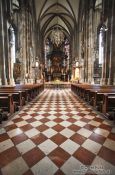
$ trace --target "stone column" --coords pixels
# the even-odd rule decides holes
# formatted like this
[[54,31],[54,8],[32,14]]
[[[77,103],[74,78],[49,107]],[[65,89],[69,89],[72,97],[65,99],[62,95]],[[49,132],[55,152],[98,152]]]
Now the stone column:
[[110,69],[109,76],[109,81],[108,81],[110,85],[115,85],[115,1],[112,1],[112,10],[111,25],[111,29],[110,44],[110,58],[109,71]]
[[88,39],[88,83],[92,83],[90,84],[94,83],[93,78],[93,65],[94,61],[93,52],[93,26],[92,28],[93,24],[93,10],[91,7],[89,14],[89,26],[88,24],[89,31],[88,29],[89,33],[88,31],[89,34]]
[[19,83],[23,84],[27,83],[25,82],[26,70],[26,20],[25,13],[26,9],[23,7],[22,6],[21,15],[21,22],[20,20],[21,24],[20,22],[21,28],[20,32],[21,44],[21,57],[22,55],[21,62],[21,82]]
[[11,85],[15,85],[15,83],[13,75],[14,66],[15,54],[15,36],[14,29],[12,27],[8,30],[10,30],[10,37],[11,39],[9,45],[9,51],[10,49],[9,56],[9,84]]
[[0,83],[3,85],[7,85],[6,70],[5,54],[5,41],[4,38],[5,40],[4,25],[4,21],[5,23],[4,18],[4,11],[3,7],[4,9],[3,4],[3,0],[1,0],[0,3],[0,39],[1,43],[0,50]]

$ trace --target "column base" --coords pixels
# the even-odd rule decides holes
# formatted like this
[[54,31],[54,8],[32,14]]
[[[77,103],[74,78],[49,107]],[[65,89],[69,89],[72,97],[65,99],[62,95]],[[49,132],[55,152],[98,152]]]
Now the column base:
[[4,85],[8,85],[7,79],[5,77],[4,81]]
[[2,85],[2,81],[0,77],[0,85]]
[[9,81],[10,84],[8,84],[14,86],[15,84],[15,82],[13,78],[10,78]]
[[93,85],[95,84],[94,79],[91,81],[92,86]]
[[115,85],[115,77],[114,79],[108,78],[107,85]]
[[81,83],[84,83],[84,80],[83,79],[79,79],[80,84]]
[[106,78],[102,78],[100,81],[100,85],[106,85],[107,78],[106,80]]

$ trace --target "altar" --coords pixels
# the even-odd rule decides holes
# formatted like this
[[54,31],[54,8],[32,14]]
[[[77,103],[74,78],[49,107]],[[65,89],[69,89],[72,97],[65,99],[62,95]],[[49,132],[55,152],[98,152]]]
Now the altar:
[[45,82],[45,88],[59,89],[71,88],[69,87],[71,87],[71,83],[70,82],[66,82],[60,81],[56,80],[58,81]]
[[45,73],[45,81],[50,82],[56,81],[57,79],[61,81],[62,82],[68,82],[70,79],[70,73],[69,60],[67,55],[61,50],[60,49],[62,48],[53,48],[55,49],[51,52],[47,54],[47,59]]

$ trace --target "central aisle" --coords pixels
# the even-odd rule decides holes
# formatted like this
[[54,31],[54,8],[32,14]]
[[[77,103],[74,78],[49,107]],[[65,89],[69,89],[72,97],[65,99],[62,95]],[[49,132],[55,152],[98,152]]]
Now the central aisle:
[[91,174],[114,174],[115,170],[115,128],[112,128],[112,122],[109,121],[95,113],[91,108],[87,106],[75,96],[74,96],[70,90],[45,90],[38,98],[23,108],[23,110],[21,111],[6,123],[0,130],[0,162],[1,174],[6,175],[55,175],[82,175],[86,174],[87,169],[92,170],[96,173]]

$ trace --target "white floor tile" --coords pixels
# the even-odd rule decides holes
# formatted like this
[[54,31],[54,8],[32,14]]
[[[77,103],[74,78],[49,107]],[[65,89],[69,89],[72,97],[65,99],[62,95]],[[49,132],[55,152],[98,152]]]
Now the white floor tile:
[[89,139],[88,139],[82,144],[82,148],[83,147],[95,154],[99,154],[98,153],[102,146],[101,144],[97,143],[96,142]]
[[16,126],[21,127],[28,124],[26,121],[23,121],[16,123]]
[[11,138],[18,135],[22,133],[22,130],[19,128],[15,128],[17,129],[14,129],[10,131],[8,131],[8,134],[10,138]]
[[76,121],[74,124],[81,127],[86,126],[84,125],[88,124],[82,121]]
[[44,117],[45,116],[39,115],[35,117],[34,118],[39,121],[40,120],[44,118]]
[[20,153],[23,154],[29,151],[35,147],[36,145],[29,139],[17,145],[16,146]]
[[47,140],[39,145],[38,146],[45,154],[46,155],[47,155],[52,151],[57,148],[58,144],[57,146],[55,143],[48,139],[49,140]]
[[66,128],[64,129],[60,132],[60,133],[67,138],[70,138],[75,132],[67,128]]
[[67,152],[72,155],[80,146],[80,145],[68,139],[69,140],[67,140],[59,146],[61,147],[62,148]]
[[100,174],[109,175],[114,175],[115,173],[115,166],[114,166],[108,162],[98,156],[97,156],[92,163],[91,168],[97,175],[102,175]]
[[32,118],[32,116],[28,115],[21,117],[25,120]]
[[42,122],[38,121],[34,121],[36,122],[29,123],[34,127],[36,127],[42,125]]
[[[5,122],[4,126],[6,127],[7,126],[14,124],[14,122],[10,120],[6,122]],[[18,116],[18,118],[19,118],[19,117]]]
[[53,121],[48,121],[50,122],[46,122],[45,125],[47,125],[49,127],[53,127],[53,126],[57,125],[57,123]]
[[109,135],[109,131],[108,131],[104,129],[98,128],[94,130],[95,133],[103,136],[106,137]]
[[76,111],[71,111],[72,114],[78,114],[80,112]]
[[30,129],[30,130],[25,132],[26,135],[30,138],[40,133],[37,129],[33,128],[34,129]]
[[64,115],[60,116],[61,119],[66,120],[69,118],[67,115]]
[[43,133],[45,136],[49,138],[55,135],[57,132],[51,128],[48,129],[43,132]]
[[115,151],[115,141],[107,138],[103,145],[108,148],[112,150],[113,151]]
[[91,120],[93,121],[91,121],[87,124],[90,124],[97,127],[102,123],[95,121]]
[[59,124],[65,127],[67,127],[71,125],[71,123],[67,121],[63,121]]
[[83,136],[87,138],[92,134],[92,132],[84,128],[82,128],[78,131],[76,132]]
[[10,163],[6,166],[1,169],[1,170],[3,174],[4,175],[21,175],[27,171],[29,169],[25,161],[20,157]]
[[58,169],[58,167],[47,157],[44,158],[39,162],[31,168],[31,169],[34,174],[35,175],[47,175],[45,174],[50,175],[54,175],[54,174]]
[[6,130],[4,128],[0,128],[0,135],[6,133]]
[[6,140],[0,143],[0,153],[14,146],[13,142],[9,139],[7,140]]
[[55,115],[49,115],[47,118],[51,120],[53,120],[57,118]]
[[61,168],[61,169],[64,173],[66,175],[84,175],[86,172],[86,170],[84,171],[85,170],[81,168],[85,166],[81,163],[81,162],[77,160],[73,157],[70,157]]
[[88,115],[87,115],[83,116],[88,119],[92,120],[96,117]]

